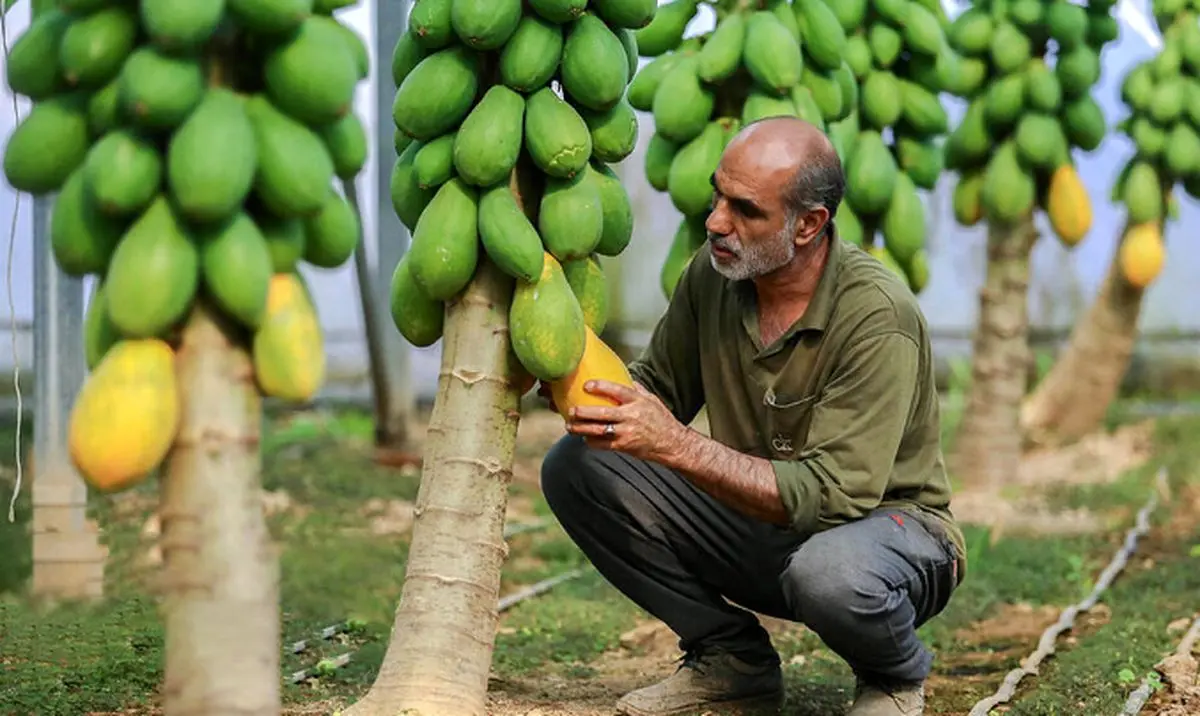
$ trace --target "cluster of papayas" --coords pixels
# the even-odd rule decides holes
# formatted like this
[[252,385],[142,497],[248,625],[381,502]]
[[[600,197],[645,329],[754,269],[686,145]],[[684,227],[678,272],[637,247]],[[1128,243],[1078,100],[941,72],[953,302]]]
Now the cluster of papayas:
[[1166,221],[1178,215],[1178,205],[1173,189],[1177,183],[1191,197],[1200,199],[1200,3],[1195,0],[1155,0],[1150,8],[1163,38],[1163,46],[1157,55],[1133,66],[1122,80],[1120,94],[1129,111],[1116,125],[1117,130],[1127,135],[1136,151],[1121,169],[1112,188],[1112,200],[1125,205],[1130,230],[1123,239],[1120,251],[1120,266],[1127,281],[1138,287],[1148,286],[1161,270],[1164,260],[1163,229]]
[[[533,379],[565,386],[603,364],[611,350],[597,339],[608,321],[608,290],[600,257],[621,255],[632,238],[632,208],[627,192],[610,166],[631,154],[638,139],[638,121],[625,93],[637,65],[634,32],[654,20],[656,0],[422,0],[412,8],[407,28],[393,51],[392,75],[397,88],[393,109],[397,155],[390,186],[394,212],[413,233],[410,249],[395,268],[391,284],[391,314],[398,331],[415,346],[428,346],[442,338],[446,305],[462,293],[485,258],[516,281],[509,313],[510,343],[516,358]],[[602,377],[629,382],[619,359]]]
[[[685,30],[697,12],[696,0],[674,0],[664,5],[653,22],[636,33],[640,55],[654,58],[636,76],[627,93],[633,108],[653,114],[656,131],[647,149],[644,171],[651,186],[667,193],[683,215],[661,271],[661,290],[670,297],[681,273],[704,240],[703,220],[711,202],[710,178],[729,139],[748,123],[773,116],[798,116],[827,132],[845,166],[849,188],[836,220],[842,239],[870,250],[919,292],[928,277],[924,251],[924,211],[916,187],[930,188],[941,168],[941,155],[931,140],[946,129],[946,116],[927,80],[944,45],[944,15],[933,0],[772,0],[716,6],[716,22],[713,31],[685,38]],[[876,226],[884,234],[884,244],[875,246]],[[881,133],[891,127],[894,138],[890,146]],[[891,251],[905,259],[898,264]]]
[[1074,164],[1073,149],[1089,152],[1098,148],[1107,131],[1105,116],[1091,93],[1101,74],[1103,49],[1118,37],[1118,26],[1112,12],[1116,0],[1089,0],[1085,5],[1065,0],[978,1],[952,22],[948,39],[962,58],[954,93],[969,100],[962,122],[949,136],[945,145],[945,165],[959,174],[953,200],[955,220],[964,225],[973,225],[984,219],[1010,225],[1043,208],[1056,235],[1064,245],[1073,246],[1086,236],[1092,225],[1092,205]]
[[357,85],[369,75],[369,54],[362,38],[332,15],[352,0],[59,0],[34,4],[32,23],[14,44],[5,70],[10,90],[31,100],[32,108],[7,139],[3,169],[12,188],[38,196],[54,194],[49,236],[56,262],[67,275],[97,278],[85,321],[86,360],[90,373],[71,418],[72,454],[85,477],[100,489],[115,489],[136,480],[159,462],[173,438],[176,403],[170,357],[180,328],[198,299],[213,305],[240,331],[253,358],[259,388],[265,395],[298,401],[311,398],[324,378],[323,341],[314,308],[297,272],[300,263],[335,268],[351,257],[359,236],[359,214],[336,189],[335,180],[352,180],[366,164],[367,136],[351,105]]

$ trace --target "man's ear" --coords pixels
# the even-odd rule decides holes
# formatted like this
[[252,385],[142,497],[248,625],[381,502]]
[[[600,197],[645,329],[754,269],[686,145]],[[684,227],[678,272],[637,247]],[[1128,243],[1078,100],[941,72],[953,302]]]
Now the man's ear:
[[801,216],[796,224],[794,239],[797,246],[804,246],[817,241],[824,232],[832,218],[827,208],[823,207],[819,207]]

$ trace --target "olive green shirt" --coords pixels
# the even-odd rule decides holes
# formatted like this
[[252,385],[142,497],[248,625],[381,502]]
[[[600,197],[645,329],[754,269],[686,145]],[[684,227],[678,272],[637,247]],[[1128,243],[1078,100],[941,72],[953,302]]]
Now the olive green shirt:
[[820,282],[803,316],[772,344],[762,346],[753,283],[728,281],[711,266],[708,245],[701,248],[685,271],[643,354],[629,365],[633,378],[661,398],[678,420],[688,425],[705,405],[712,438],[734,449],[771,461],[781,497],[795,532],[808,535],[861,518],[879,507],[895,507],[932,518],[921,522],[943,532],[959,552],[958,580],[965,575],[965,542],[949,508],[951,491],[941,449],[939,408],[929,331],[916,299],[902,279],[860,248],[834,238]]

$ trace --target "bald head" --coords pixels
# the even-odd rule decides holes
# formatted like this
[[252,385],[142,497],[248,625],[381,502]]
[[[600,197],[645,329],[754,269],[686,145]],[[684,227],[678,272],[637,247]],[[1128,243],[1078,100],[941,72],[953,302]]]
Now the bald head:
[[765,176],[774,175],[784,180],[774,185],[781,187],[783,205],[791,219],[821,207],[828,211],[830,219],[835,215],[843,196],[845,183],[842,166],[836,151],[826,134],[813,124],[795,117],[770,117],[747,124],[727,145],[721,161],[738,167],[743,171]]

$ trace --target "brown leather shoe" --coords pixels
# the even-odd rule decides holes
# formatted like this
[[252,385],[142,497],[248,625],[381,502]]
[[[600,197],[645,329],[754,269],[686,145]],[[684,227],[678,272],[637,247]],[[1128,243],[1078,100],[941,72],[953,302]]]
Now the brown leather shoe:
[[617,702],[616,712],[627,716],[677,716],[720,706],[722,713],[771,713],[777,711],[783,704],[782,671],[777,664],[753,665],[725,652],[712,652],[694,656],[685,656],[681,665],[673,675],[651,686],[628,693]]

